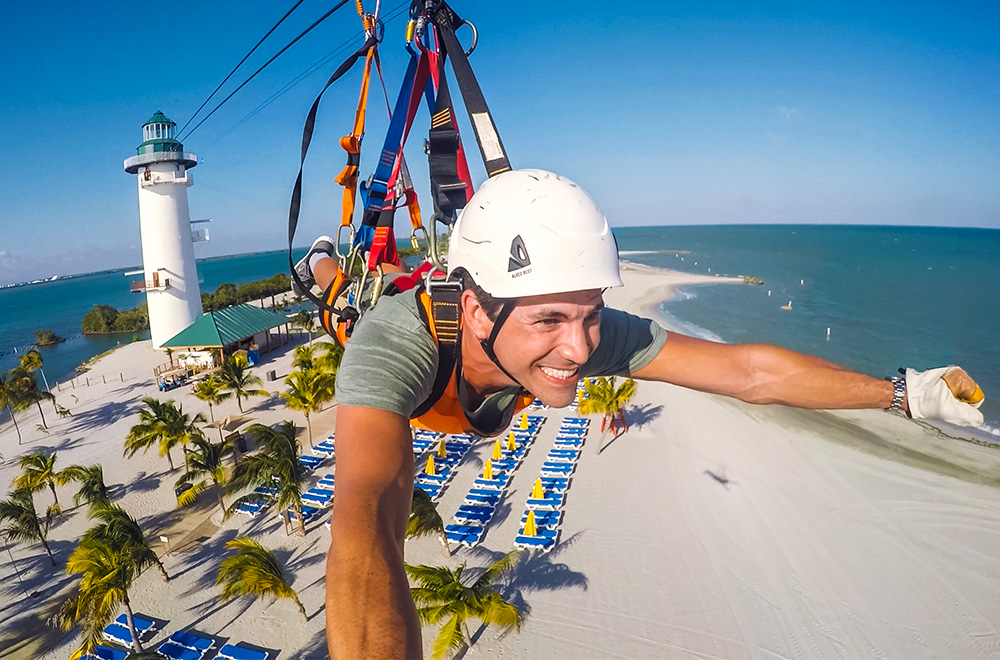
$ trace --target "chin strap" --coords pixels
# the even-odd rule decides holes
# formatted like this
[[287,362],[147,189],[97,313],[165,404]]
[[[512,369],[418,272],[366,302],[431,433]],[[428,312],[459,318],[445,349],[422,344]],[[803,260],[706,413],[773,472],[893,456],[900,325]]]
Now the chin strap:
[[508,300],[503,305],[494,323],[491,333],[487,339],[480,339],[480,344],[486,354],[490,359],[507,377],[524,390],[523,386],[499,361],[495,353],[494,346],[500,330],[516,305],[516,300]]

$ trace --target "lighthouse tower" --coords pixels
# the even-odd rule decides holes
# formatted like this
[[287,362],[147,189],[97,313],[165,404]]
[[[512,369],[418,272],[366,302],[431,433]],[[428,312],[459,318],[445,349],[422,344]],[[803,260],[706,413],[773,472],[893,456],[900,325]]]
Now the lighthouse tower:
[[146,293],[153,348],[159,349],[162,344],[187,327],[202,313],[202,307],[193,244],[194,240],[207,240],[207,231],[197,236],[192,234],[186,189],[194,182],[189,170],[197,165],[197,155],[184,152],[182,145],[174,136],[175,123],[158,111],[143,125],[143,142],[137,147],[137,155],[124,160],[125,172],[138,175],[138,197],[144,281],[132,282],[132,291]]

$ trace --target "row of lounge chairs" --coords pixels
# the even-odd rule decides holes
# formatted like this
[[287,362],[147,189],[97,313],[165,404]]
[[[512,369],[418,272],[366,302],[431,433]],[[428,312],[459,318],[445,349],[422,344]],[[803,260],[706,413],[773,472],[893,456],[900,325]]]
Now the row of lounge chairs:
[[533,442],[544,420],[542,416],[525,416],[522,423],[515,422],[510,431],[514,440],[514,447],[505,446],[501,440],[499,453],[494,448],[494,453],[489,462],[490,475],[485,474],[477,478],[466,495],[465,500],[454,516],[455,524],[445,525],[446,539],[466,547],[473,547],[482,541],[486,528],[492,519],[510,481],[514,471],[525,457],[529,447]]
[[[158,654],[169,660],[202,660],[215,646],[217,640],[190,632],[176,631],[155,649]],[[128,625],[127,615],[123,613],[104,629],[103,634],[107,640],[130,649],[134,643]],[[214,657],[224,660],[267,660],[269,653],[228,644],[224,644],[218,651]],[[125,660],[130,652],[99,644],[90,654],[80,656],[84,660]],[[133,615],[133,624],[141,643],[152,636],[158,629],[154,621],[138,615]]]
[[416,461],[421,471],[414,477],[414,486],[424,491],[433,501],[440,497],[455,474],[456,469],[470,449],[473,440],[472,436],[461,434],[451,435],[451,441],[447,441],[444,434],[422,431],[417,431],[414,436],[414,451],[416,455],[426,454],[428,458]]
[[532,491],[526,501],[525,509],[520,521],[520,528],[514,543],[518,549],[534,549],[550,552],[557,544],[563,507],[571,476],[575,469],[589,426],[589,420],[581,417],[565,417],[558,431],[555,444],[546,457]]

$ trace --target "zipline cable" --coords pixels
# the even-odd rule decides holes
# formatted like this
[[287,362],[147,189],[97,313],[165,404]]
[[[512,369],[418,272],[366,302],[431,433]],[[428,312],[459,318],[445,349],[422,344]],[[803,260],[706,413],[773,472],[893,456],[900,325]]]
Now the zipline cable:
[[[226,137],[232,133],[298,84],[334,59],[353,47],[354,47],[359,37],[351,37],[300,74],[276,92],[241,119],[224,134],[221,139]],[[401,15],[407,12],[410,5],[410,0],[406,0],[392,9],[382,22],[386,24],[390,23]]]
[[224,99],[207,115],[186,134],[180,140],[186,139],[229,100],[268,66],[281,55],[322,22],[336,11],[345,5],[350,0],[341,0],[330,10],[312,24],[280,50]]
[[288,11],[250,50],[243,58],[212,92],[178,132],[178,134],[182,134],[187,127],[215,95],[256,50],[281,24],[304,0],[299,0]]

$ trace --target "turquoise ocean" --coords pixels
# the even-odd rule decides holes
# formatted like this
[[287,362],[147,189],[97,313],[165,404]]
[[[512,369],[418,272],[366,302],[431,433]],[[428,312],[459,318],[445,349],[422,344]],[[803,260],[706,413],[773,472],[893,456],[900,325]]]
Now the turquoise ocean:
[[[987,421],[984,437],[996,440],[1000,426],[1000,230],[909,227],[786,225],[615,228],[623,259],[699,274],[744,275],[761,278],[763,285],[722,284],[688,286],[659,307],[663,320],[689,334],[727,342],[765,342],[805,352],[871,375],[891,375],[902,365],[922,369],[950,364],[964,365],[982,385],[987,397],[982,409]],[[79,322],[92,305],[103,303],[125,310],[143,302],[141,296],[129,293],[126,268],[0,290],[0,370],[16,365],[19,354],[32,346],[36,329],[52,329],[68,341],[42,350],[48,381],[70,378],[76,365],[132,336],[82,337]],[[200,260],[197,265],[203,291],[210,292],[223,282],[242,284],[283,272],[288,268],[284,252],[276,251]]]

